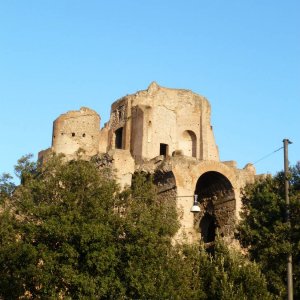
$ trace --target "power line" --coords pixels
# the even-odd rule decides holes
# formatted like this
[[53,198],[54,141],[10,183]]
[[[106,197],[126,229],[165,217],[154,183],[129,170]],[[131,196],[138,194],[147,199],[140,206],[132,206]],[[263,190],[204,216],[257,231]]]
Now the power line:
[[256,164],[261,161],[267,158],[280,150],[284,148],[282,147],[281,147],[277,149],[261,158],[253,163],[253,165]]

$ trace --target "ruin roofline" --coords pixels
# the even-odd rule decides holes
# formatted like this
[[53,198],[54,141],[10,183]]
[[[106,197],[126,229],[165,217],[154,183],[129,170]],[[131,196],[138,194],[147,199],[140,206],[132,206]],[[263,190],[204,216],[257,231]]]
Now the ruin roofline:
[[101,119],[100,115],[94,110],[88,107],[83,107],[85,106],[79,108],[81,109],[78,110],[71,110],[67,112],[60,115],[53,121],[55,122],[58,120],[62,120],[66,118],[70,118],[74,117],[75,118],[85,115],[96,115]]
[[117,99],[111,105],[112,109],[117,106],[121,102],[127,99],[133,98],[139,96],[151,95],[152,94],[159,90],[161,91],[170,92],[180,93],[185,94],[189,94],[200,98],[207,103],[210,108],[210,103],[208,99],[204,96],[200,94],[196,93],[189,89],[175,88],[166,87],[159,85],[156,81],[152,81],[149,85],[147,89],[141,90],[136,91],[136,92],[131,94],[127,94],[127,95]]

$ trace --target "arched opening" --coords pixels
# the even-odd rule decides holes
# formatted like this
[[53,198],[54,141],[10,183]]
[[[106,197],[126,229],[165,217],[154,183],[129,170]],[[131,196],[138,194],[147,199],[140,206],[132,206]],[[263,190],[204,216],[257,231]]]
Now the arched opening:
[[123,149],[123,127],[121,127],[115,131],[115,148],[118,149]]
[[196,157],[197,155],[197,140],[196,136],[194,132],[190,130],[183,131],[180,143],[180,150],[182,150],[183,154],[187,156]]
[[199,228],[203,242],[208,243],[214,241],[217,227],[221,236],[230,236],[233,234],[235,222],[235,197],[232,185],[228,179],[221,173],[214,171],[209,171],[200,176],[196,185],[195,192],[198,196],[198,201],[200,202],[201,210],[199,217],[200,222],[199,224]]
[[216,222],[215,217],[207,213],[205,213],[205,214],[202,218],[200,224],[200,228],[201,236],[204,242],[205,243],[209,243],[214,241],[215,240],[216,230]]

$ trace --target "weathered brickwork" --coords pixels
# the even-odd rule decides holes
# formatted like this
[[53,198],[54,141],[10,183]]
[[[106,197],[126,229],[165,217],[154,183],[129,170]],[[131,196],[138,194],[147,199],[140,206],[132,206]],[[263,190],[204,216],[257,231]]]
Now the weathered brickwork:
[[88,108],[83,107],[78,111],[71,111],[67,113],[62,115],[54,121],[53,126],[52,146],[53,150],[57,153],[63,153],[67,155],[72,155],[80,148],[85,150],[86,154],[91,156],[97,154],[99,146],[100,124],[100,116],[94,111]]
[[[100,130],[100,116],[93,110],[86,108],[65,113],[54,121],[52,143],[51,150],[40,151],[40,159],[50,151],[57,153],[64,153],[67,158],[73,158],[79,149],[84,150],[84,157],[88,159],[98,155],[100,165],[109,165],[115,172],[115,176],[122,189],[131,183],[133,174],[137,171],[141,171],[153,174],[160,198],[169,199],[176,202],[181,226],[176,238],[179,241],[184,239],[190,242],[197,241],[201,238],[208,243],[214,240],[216,232],[225,237],[232,237],[235,224],[238,218],[241,205],[240,198],[240,190],[248,182],[255,181],[255,170],[252,164],[246,165],[244,169],[237,169],[235,161],[221,162],[217,145],[216,145],[210,120],[211,108],[207,99],[188,90],[164,88],[154,82],[145,90],[124,97],[112,103],[110,119]],[[196,216],[189,211],[193,203],[194,195],[197,195],[201,211]]]

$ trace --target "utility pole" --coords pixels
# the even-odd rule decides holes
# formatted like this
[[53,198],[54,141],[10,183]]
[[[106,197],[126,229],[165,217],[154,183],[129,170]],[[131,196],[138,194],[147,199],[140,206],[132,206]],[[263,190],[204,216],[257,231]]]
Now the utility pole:
[[[289,171],[288,150],[288,145],[292,143],[287,139],[283,139],[284,147],[284,169],[285,189],[285,198],[287,207],[286,210],[286,221],[288,225],[289,229],[290,232],[291,229],[290,218],[290,214],[289,187]],[[287,280],[288,296],[288,300],[293,300],[293,285],[292,264],[292,255],[293,254],[289,253],[287,259]],[[289,233],[288,240],[289,238],[289,243],[291,243],[290,239],[290,235]]]

